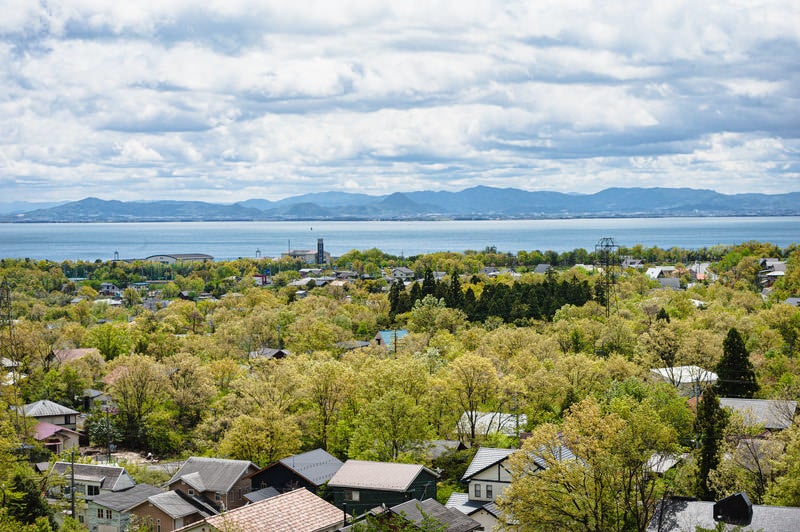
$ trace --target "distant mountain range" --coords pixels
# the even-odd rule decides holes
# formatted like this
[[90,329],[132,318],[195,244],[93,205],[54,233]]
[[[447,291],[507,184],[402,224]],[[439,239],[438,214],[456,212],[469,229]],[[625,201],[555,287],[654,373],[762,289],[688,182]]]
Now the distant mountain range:
[[296,196],[276,201],[253,199],[233,204],[221,204],[193,201],[140,201],[128,202],[90,198],[58,205],[25,209],[23,204],[13,211],[0,211],[0,222],[125,222],[142,221],[373,220],[499,219],[695,216],[769,216],[800,215],[800,192],[781,194],[745,194],[725,195],[714,191],[683,188],[610,188],[594,194],[575,194],[479,186],[458,192],[420,191],[376,196],[338,192],[321,192]]

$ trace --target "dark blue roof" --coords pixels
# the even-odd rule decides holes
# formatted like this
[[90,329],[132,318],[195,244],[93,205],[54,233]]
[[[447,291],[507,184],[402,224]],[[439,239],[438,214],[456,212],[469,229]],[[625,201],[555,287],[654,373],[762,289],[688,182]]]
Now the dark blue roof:
[[284,458],[280,462],[281,464],[307,479],[317,486],[321,485],[330,480],[343,464],[342,462],[322,449],[316,449],[308,452]]

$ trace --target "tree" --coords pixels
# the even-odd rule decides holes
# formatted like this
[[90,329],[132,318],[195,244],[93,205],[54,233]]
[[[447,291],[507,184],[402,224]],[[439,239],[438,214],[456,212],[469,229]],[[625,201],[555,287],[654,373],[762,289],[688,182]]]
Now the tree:
[[791,506],[800,506],[800,425],[795,423],[781,434],[781,438],[786,442],[786,448],[782,455],[774,464],[776,478],[773,484],[768,488],[765,500],[768,504]]
[[124,442],[139,449],[146,444],[146,436],[144,430],[146,418],[162,405],[167,396],[168,382],[164,369],[148,357],[140,355],[129,355],[117,359],[110,369],[113,379],[113,383],[110,388],[110,394],[117,405],[118,411],[117,419],[119,420]]
[[131,344],[130,336],[127,327],[124,325],[112,323],[103,323],[88,330],[86,341],[86,345],[97,348],[106,360],[111,360],[121,355],[125,354],[129,351]]
[[727,420],[726,412],[720,406],[719,401],[713,387],[707,387],[703,393],[698,405],[698,409],[694,427],[697,440],[697,448],[695,452],[698,469],[697,471],[696,486],[697,495],[704,500],[714,500],[715,494],[713,488],[709,483],[709,473],[718,467],[720,456],[720,449]]
[[756,381],[755,373],[743,340],[737,329],[731,327],[723,343],[723,355],[716,368],[718,379],[715,385],[715,391],[717,395],[725,397],[733,397],[752,398],[759,387]]
[[466,417],[469,441],[474,442],[476,438],[476,427],[480,408],[493,400],[499,387],[500,382],[495,367],[490,360],[476,354],[465,354],[453,361],[449,366],[447,372],[447,385],[460,412],[463,412]]
[[460,280],[460,271],[456,269],[451,272],[451,281],[447,293],[446,302],[448,307],[464,310],[465,296],[462,290]]
[[503,512],[518,522],[520,531],[547,530],[605,532],[635,530],[645,532],[658,500],[663,496],[663,486],[646,468],[653,453],[671,453],[677,448],[675,431],[662,421],[648,401],[638,402],[629,397],[617,399],[603,406],[591,397],[572,406],[562,425],[541,424],[525,442],[521,452],[513,454],[510,459],[512,482],[498,502]]
[[294,418],[290,415],[282,414],[276,409],[268,407],[263,409],[258,416],[243,415],[235,419],[231,427],[226,433],[220,445],[220,452],[234,459],[249,460],[261,466],[266,465],[298,451],[301,445],[300,438],[300,431]]

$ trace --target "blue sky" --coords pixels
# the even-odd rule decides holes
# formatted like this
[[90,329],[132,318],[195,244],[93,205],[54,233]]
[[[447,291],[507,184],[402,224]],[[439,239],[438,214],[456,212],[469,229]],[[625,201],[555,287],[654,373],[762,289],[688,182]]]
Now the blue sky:
[[800,4],[797,0],[751,1],[616,1],[543,0],[519,2],[469,1],[359,1],[139,0],[128,2],[93,0],[0,0],[0,183],[5,201],[66,201],[91,196],[120,200],[185,199],[230,202],[251,198],[277,199],[302,193],[332,190],[373,194],[415,190],[458,190],[477,185],[588,193],[614,186],[709,188],[723,193],[800,191]]

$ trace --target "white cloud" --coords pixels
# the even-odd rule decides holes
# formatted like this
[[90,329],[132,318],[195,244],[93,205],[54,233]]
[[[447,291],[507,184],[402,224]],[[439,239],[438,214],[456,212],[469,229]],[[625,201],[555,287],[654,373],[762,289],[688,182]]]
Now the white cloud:
[[419,189],[459,189],[478,184],[586,192],[610,186],[690,186],[731,192],[799,190],[798,153],[800,4],[789,0],[770,2],[645,2],[632,9],[628,1],[589,3],[579,0],[384,2],[367,1],[145,0],[121,4],[95,0],[0,1],[0,166],[8,199],[77,199],[91,194],[132,199],[163,197],[240,200],[256,195],[271,198],[327,189],[381,193]]

